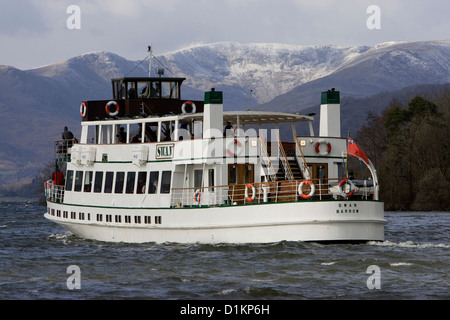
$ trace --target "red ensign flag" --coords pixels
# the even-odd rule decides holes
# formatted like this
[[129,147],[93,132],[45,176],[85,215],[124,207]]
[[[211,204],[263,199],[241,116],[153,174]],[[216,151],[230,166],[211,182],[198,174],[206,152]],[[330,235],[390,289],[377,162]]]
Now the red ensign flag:
[[359,158],[364,160],[367,163],[365,164],[369,164],[369,160],[367,156],[357,145],[350,137],[348,137],[347,152],[352,155]]

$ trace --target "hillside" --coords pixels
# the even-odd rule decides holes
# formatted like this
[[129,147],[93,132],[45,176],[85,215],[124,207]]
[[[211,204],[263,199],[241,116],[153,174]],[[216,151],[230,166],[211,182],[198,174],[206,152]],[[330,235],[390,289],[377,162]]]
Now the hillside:
[[271,101],[261,106],[262,109],[270,110],[275,107],[280,107],[287,111],[299,111],[317,103],[317,93],[335,87],[341,92],[341,97],[350,97],[359,98],[374,95],[379,93],[397,90],[405,87],[423,84],[441,84],[450,82],[450,39],[441,41],[435,41],[387,44],[376,46],[356,57],[331,74],[298,86],[286,93],[276,97]]
[[[440,84],[450,82],[450,40],[415,43],[389,43],[373,47],[297,46],[278,44],[241,44],[230,42],[191,47],[155,57],[153,61],[154,69],[164,67],[166,76],[179,76],[187,78],[182,90],[182,99],[203,99],[203,92],[213,87],[224,92],[224,109],[246,109],[249,102],[249,94],[252,89],[251,110],[262,108],[283,111],[318,112],[316,107],[320,100],[320,92],[333,87],[342,92],[343,130],[356,130],[361,125],[369,111],[374,112],[385,105],[388,94],[382,93],[424,84]],[[148,72],[148,61],[131,61],[112,53],[104,52],[93,52],[54,64],[30,70],[21,70],[8,66],[0,66],[0,168],[0,185],[29,180],[44,166],[51,161],[53,149],[52,141],[60,138],[65,124],[79,137],[80,123],[79,107],[82,100],[93,99],[106,99],[112,96],[110,78],[126,76],[146,76]],[[358,100],[365,97],[370,100]]]

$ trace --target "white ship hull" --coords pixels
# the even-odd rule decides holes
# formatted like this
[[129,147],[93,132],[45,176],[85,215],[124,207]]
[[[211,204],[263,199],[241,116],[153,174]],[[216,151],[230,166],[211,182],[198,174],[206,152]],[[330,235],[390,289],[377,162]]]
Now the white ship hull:
[[[46,218],[62,226],[74,234],[82,238],[108,242],[141,243],[268,243],[283,241],[351,242],[376,241],[384,241],[384,216],[383,203],[378,201],[318,201],[230,206],[202,208],[144,209],[88,207],[49,203]],[[79,220],[79,212],[84,212],[84,220]],[[121,223],[115,222],[115,216],[121,216]],[[95,221],[98,215],[102,215],[102,222]],[[106,222],[106,213],[112,217]],[[66,219],[63,211],[69,212]],[[74,219],[70,218],[72,212]]]

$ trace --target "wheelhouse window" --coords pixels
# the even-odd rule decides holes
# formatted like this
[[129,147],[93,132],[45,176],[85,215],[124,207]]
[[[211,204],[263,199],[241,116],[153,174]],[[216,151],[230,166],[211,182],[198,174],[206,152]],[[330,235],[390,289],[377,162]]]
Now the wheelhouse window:
[[128,172],[127,174],[126,191],[127,194],[130,194],[134,193],[135,180],[136,176],[136,172]]
[[75,191],[80,192],[82,188],[83,178],[83,171],[76,171],[75,180],[74,192]]
[[115,189],[114,193],[123,193],[124,186],[125,172],[117,172],[116,176]]
[[171,171],[163,171],[162,173],[162,177],[160,193],[163,194],[165,194],[170,193],[171,179]]
[[93,172],[91,171],[86,171],[85,174],[84,187],[83,191],[86,192],[91,192],[92,190]]
[[72,191],[73,179],[73,170],[68,170],[67,173],[65,188],[65,191]]
[[147,178],[147,172],[139,172],[138,175],[137,190],[137,194],[143,194],[145,193]]
[[99,171],[95,173],[94,191],[94,193],[101,193],[102,189],[103,181],[103,172],[101,171]]
[[113,184],[114,172],[106,172],[105,178],[105,182],[104,193],[112,193]]
[[150,172],[150,179],[149,192],[147,193],[153,194],[157,193],[158,188],[159,172],[157,171],[154,171]]

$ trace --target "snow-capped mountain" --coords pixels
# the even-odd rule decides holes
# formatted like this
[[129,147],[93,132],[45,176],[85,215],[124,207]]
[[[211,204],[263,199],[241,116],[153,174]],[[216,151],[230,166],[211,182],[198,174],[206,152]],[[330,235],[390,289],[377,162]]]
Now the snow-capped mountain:
[[319,96],[320,92],[333,87],[340,91],[342,98],[346,96],[360,98],[369,96],[384,92],[394,91],[409,86],[424,84],[437,84],[450,83],[450,40],[436,41],[388,43],[373,47],[361,54],[350,59],[331,74],[300,85],[282,95],[278,96],[262,107],[268,109],[279,107],[286,111],[299,111],[319,102]]
[[[241,44],[233,42],[198,45],[157,56],[152,61],[152,69],[165,68],[165,76],[187,77],[182,89],[182,99],[203,100],[203,93],[213,87],[224,92],[225,109],[247,109],[251,89],[252,93],[251,107],[283,111],[300,111],[320,103],[320,92],[333,87],[340,91],[342,97],[366,97],[385,92],[421,84],[438,84],[450,82],[450,40],[439,41],[387,43],[372,47],[300,46],[278,44]],[[52,140],[59,139],[63,128],[66,124],[79,136],[79,107],[82,100],[109,99],[112,95],[110,78],[128,76],[148,76],[148,61],[131,61],[109,52],[92,52],[51,65],[28,70],[20,70],[7,66],[0,66],[0,167],[0,185],[28,175],[52,159]],[[361,105],[357,113],[367,113],[366,106]]]
[[287,92],[297,86],[325,76],[332,73],[348,62],[370,49],[369,47],[306,46],[301,46],[267,43],[240,44],[235,42],[226,42],[206,45],[200,45],[165,54],[157,58],[174,74],[187,77],[186,84],[203,92],[215,87],[225,92],[224,99],[229,99],[229,104],[238,107],[248,100],[250,91],[252,89],[252,97],[258,104],[267,102],[279,95]]

